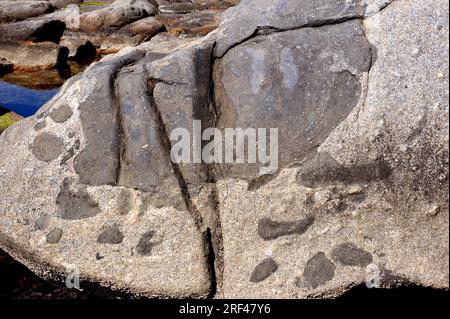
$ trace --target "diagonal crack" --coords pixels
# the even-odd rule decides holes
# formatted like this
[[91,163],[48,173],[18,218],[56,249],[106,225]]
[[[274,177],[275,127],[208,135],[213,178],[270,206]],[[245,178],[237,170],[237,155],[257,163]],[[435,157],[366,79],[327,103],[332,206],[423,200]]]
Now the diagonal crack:
[[[220,217],[220,205],[217,186],[216,184],[217,180],[215,173],[213,164],[206,164],[208,183],[211,183],[212,187],[209,198],[209,206],[213,210],[212,223],[208,229],[209,239],[208,237],[210,260],[210,264],[212,275],[212,281],[213,289],[210,293],[213,298],[216,294],[221,292],[223,285],[223,278],[224,264],[223,255],[224,251],[222,227]],[[215,57],[214,59],[215,42],[211,48],[210,57],[210,83],[208,96],[209,102],[209,110],[212,121],[212,127],[217,128],[218,122],[220,115],[220,109],[216,103],[214,71]]]
[[150,103],[152,106],[157,124],[160,141],[166,153],[166,155],[171,164],[174,174],[178,181],[181,192],[187,208],[198,230],[202,230],[204,225],[203,224],[203,220],[201,215],[196,208],[191,199],[186,182],[181,171],[180,167],[170,159],[170,154],[172,146],[163,118],[154,99],[153,95],[153,91],[156,84],[163,81],[156,79],[150,78],[148,81],[148,91]]
[[334,18],[319,20],[314,21],[305,23],[304,25],[287,28],[279,28],[272,26],[257,26],[251,35],[235,43],[226,49],[222,54],[214,56],[216,59],[221,58],[226,55],[229,51],[238,46],[247,42],[260,35],[271,33],[277,33],[289,31],[298,30],[305,28],[318,28],[331,25],[335,25],[343,23],[350,21],[361,20],[364,18],[364,15],[354,15],[356,16],[338,18]]
[[153,78],[148,79],[148,87],[149,99],[153,109],[159,132],[160,141],[164,148],[167,157],[171,164],[174,174],[178,181],[183,198],[188,211],[197,229],[202,235],[204,253],[206,257],[206,265],[208,269],[210,278],[210,286],[208,296],[208,298],[213,298],[217,292],[217,273],[216,269],[217,257],[216,253],[217,249],[215,244],[217,232],[212,230],[204,225],[203,217],[195,205],[192,201],[186,181],[178,164],[174,162],[170,159],[170,154],[172,145],[163,118],[157,105],[154,100],[153,91],[157,83],[163,83],[165,82]]

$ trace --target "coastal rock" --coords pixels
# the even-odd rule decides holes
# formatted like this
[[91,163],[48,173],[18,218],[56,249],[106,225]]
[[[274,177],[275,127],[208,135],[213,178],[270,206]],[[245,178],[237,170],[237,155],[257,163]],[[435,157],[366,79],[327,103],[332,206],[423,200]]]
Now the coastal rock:
[[[448,290],[449,271],[448,190],[448,5],[447,1],[335,1],[245,0],[225,13],[219,29],[198,40],[156,36],[146,43],[108,55],[65,83],[59,94],[32,117],[19,121],[0,135],[0,208],[0,246],[41,276],[65,276],[70,266],[80,270],[81,279],[139,295],[156,297],[279,298],[329,298],[339,296],[360,283],[373,287],[394,287],[410,284]],[[169,159],[174,141],[169,138],[174,129],[185,128],[193,135],[195,119],[204,128],[279,128],[279,167],[271,174],[261,174],[259,164],[177,163]],[[47,125],[35,129],[44,118]]]
[[0,23],[23,20],[27,18],[33,17],[47,13],[53,11],[54,9],[53,5],[48,1],[31,1],[27,0],[23,1],[7,0],[0,2]]
[[[157,34],[167,31],[173,35],[183,34],[192,38],[204,35],[214,30],[218,25],[219,17],[222,11],[232,5],[228,2],[224,5],[217,5],[222,1],[212,1],[200,4],[187,3],[199,7],[191,12],[168,14],[158,9],[159,5],[155,0],[124,0],[93,2],[70,0],[40,1],[16,0],[0,1],[0,12],[7,11],[12,4],[16,9],[12,10],[8,19],[0,14],[0,34],[0,58],[5,58],[12,61],[18,68],[32,70],[49,68],[58,66],[56,59],[58,50],[55,54],[49,55],[43,52],[41,47],[37,48],[35,44],[40,43],[48,47],[47,42],[53,42],[58,49],[69,49],[68,57],[75,57],[77,51],[89,42],[96,48],[96,55],[114,53],[127,46],[135,46],[147,41]],[[45,3],[47,10],[30,11],[28,15],[21,18],[11,18],[17,8],[25,7],[29,5],[39,6]],[[23,52],[16,56],[16,51]]]
[[110,30],[115,27],[120,27],[131,22],[135,21],[150,15],[154,15],[157,13],[157,9],[151,1],[143,0],[134,1],[130,0],[115,0],[110,6],[100,9],[80,14],[80,30],[87,32],[105,31]]
[[44,69],[48,69],[54,66],[59,62],[64,62],[67,58],[68,52],[67,48],[61,47],[55,43],[49,42],[40,43],[24,46],[19,43],[11,41],[0,43],[0,56],[10,61],[18,69],[28,70],[30,71]]
[[[413,284],[438,288],[448,288],[448,164],[448,60],[446,56],[448,52],[448,3],[439,0],[431,5],[426,1],[394,1],[382,10],[365,19],[362,26],[365,35],[372,48],[372,61],[361,87],[363,98],[317,147],[317,153],[304,158],[298,166],[281,170],[278,176],[263,183],[256,189],[250,187],[249,181],[225,180],[217,183],[219,209],[223,239],[223,283],[222,290],[227,298],[275,298],[334,297],[349,289],[356,283],[366,283],[371,287],[394,287],[396,283]],[[279,237],[269,242],[258,235],[258,226],[264,218],[279,222],[292,223],[308,216],[315,216],[314,223],[302,234]],[[260,283],[249,283],[248,279],[257,264],[268,255],[278,262],[278,271]],[[305,150],[297,147],[303,140],[299,139],[280,150],[280,157],[285,152]],[[260,97],[251,93],[251,88],[242,89],[242,101],[250,102]],[[226,65],[232,76],[238,79],[241,68],[231,68],[239,59],[232,59]],[[228,51],[222,61],[242,48],[252,44],[253,38]],[[283,80],[261,82],[260,95]],[[243,72],[241,86],[250,85],[251,71]],[[386,284],[385,268],[393,272],[393,285]],[[445,208],[432,218],[428,212],[437,205]],[[309,132],[308,124],[294,129],[294,132]],[[273,35],[256,37],[256,44],[265,43],[264,39]],[[348,188],[357,186],[359,190],[357,194],[349,194]],[[294,99],[296,106],[310,96]],[[299,79],[306,74],[307,64],[299,73]],[[253,116],[269,116],[258,110]],[[353,53],[356,43],[346,48]],[[237,100],[235,94],[230,94],[230,101]],[[320,50],[314,56],[322,56]],[[424,30],[433,30],[432,35]]]
[[[371,49],[360,24],[356,20],[335,25],[295,30],[257,36],[234,48],[215,63],[214,80],[217,106],[221,111],[217,126],[223,130],[229,127],[239,127],[278,128],[280,156],[278,160],[280,168],[301,160],[323,142],[339,123],[343,121],[364,96],[362,90],[365,75],[370,68],[371,58]],[[259,178],[259,167],[248,165],[224,165],[222,175]]]
[[[113,285],[115,289],[151,296],[205,297],[210,289],[210,275],[203,233],[186,209],[182,193],[164,150],[158,147],[160,142],[155,126],[151,105],[135,104],[140,96],[132,93],[146,94],[146,80],[137,71],[144,65],[167,54],[159,51],[146,56],[147,51],[137,47],[129,52],[94,64],[80,76],[69,80],[58,95],[39,112],[38,118],[46,118],[47,125],[36,132],[31,125],[37,118],[27,118],[2,135],[1,148],[25,132],[34,138],[30,146],[25,140],[11,153],[17,156],[24,151],[28,154],[18,162],[33,170],[23,169],[19,175],[21,180],[27,180],[30,203],[26,204],[27,208],[16,208],[26,212],[33,227],[13,223],[5,226],[10,230],[1,233],[2,245],[19,259],[29,258],[15,250],[18,244],[36,252],[28,266],[39,274],[48,277],[48,269],[39,263],[44,260],[54,266],[57,276],[64,276],[67,270],[65,265],[76,265],[85,280]],[[17,198],[13,196],[1,204],[3,211],[15,216]],[[146,165],[137,160],[148,154],[154,169],[141,170],[135,165]],[[48,232],[34,227],[44,213],[48,220]],[[27,242],[20,243],[12,239],[14,231],[29,232],[24,238]],[[1,192],[13,189],[12,180],[5,180],[2,169]],[[145,147],[136,137],[147,138],[153,128],[153,139],[147,140],[151,147]],[[136,179],[144,171],[156,176],[140,177],[147,183],[143,185]],[[123,132],[129,132],[122,137],[117,122],[120,118],[123,123]],[[149,119],[135,117],[138,111]],[[70,108],[72,116],[63,116]],[[121,150],[127,150],[122,161]],[[120,230],[113,228],[112,223],[120,226]],[[167,184],[167,194],[163,190],[163,184]],[[126,85],[135,86],[135,91],[129,89]],[[105,258],[97,260],[98,253]],[[136,87],[134,83],[141,83],[142,87]],[[168,170],[160,171],[165,164]],[[35,173],[33,167],[40,167]],[[137,130],[142,124],[142,132]],[[57,190],[52,185],[59,185]]]
[[12,63],[5,58],[0,58],[0,77],[8,73],[12,72],[13,68],[13,63]]

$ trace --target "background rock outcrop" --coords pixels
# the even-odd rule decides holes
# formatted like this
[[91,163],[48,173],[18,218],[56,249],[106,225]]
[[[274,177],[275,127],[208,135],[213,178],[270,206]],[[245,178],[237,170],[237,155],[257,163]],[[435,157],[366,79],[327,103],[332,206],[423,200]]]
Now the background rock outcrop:
[[[80,56],[83,52],[88,55],[83,58],[91,62],[96,56],[116,52],[127,46],[135,46],[148,40],[160,32],[170,36],[179,36],[194,38],[205,35],[217,27],[221,12],[233,5],[237,1],[201,1],[193,3],[189,1],[170,3],[166,1],[146,0],[105,0],[94,2],[78,0],[41,1],[17,0],[1,0],[0,5],[0,58],[4,58],[13,63],[15,68],[28,70],[45,69],[57,66],[68,59],[72,59],[78,62],[83,62]],[[83,50],[87,45],[95,49],[89,51]]]
[[[178,42],[169,48],[154,40],[106,57],[66,83],[59,94],[32,117],[20,121],[0,135],[0,245],[43,277],[65,276],[70,265],[78,267],[82,279],[140,295],[170,297],[284,298],[336,297],[359,283],[383,288],[409,284],[448,289],[448,7],[447,1],[259,1],[245,0],[225,13],[219,29],[198,40]],[[192,120],[200,120],[203,128],[252,127],[278,127],[280,166],[275,175],[260,176],[257,165],[177,164],[170,161],[170,131],[178,126],[192,130]],[[184,11],[182,4],[170,10]]]

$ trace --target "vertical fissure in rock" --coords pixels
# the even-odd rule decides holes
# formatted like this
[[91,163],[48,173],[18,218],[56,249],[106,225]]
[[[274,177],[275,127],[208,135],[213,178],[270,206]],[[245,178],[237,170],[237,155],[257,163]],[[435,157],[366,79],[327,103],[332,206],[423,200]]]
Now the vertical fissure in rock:
[[210,75],[209,100],[209,106],[210,114],[212,118],[212,125],[213,127],[217,127],[218,119],[220,115],[220,111],[216,102],[215,91],[214,67],[215,63],[215,58],[214,53],[216,45],[216,43],[214,43],[211,49],[210,56]]
[[[361,20],[361,29],[364,34],[365,39],[366,38],[370,45],[370,50],[369,55],[370,55],[368,68],[367,70],[367,74],[365,82],[365,87],[362,86],[362,94],[361,99],[362,103],[361,104],[358,108],[356,113],[356,117],[358,120],[360,112],[365,106],[366,105],[369,88],[370,82],[370,75],[373,64],[374,65],[376,58],[377,53],[376,48],[372,43],[370,43],[368,39],[366,30],[363,22]],[[390,4],[388,4],[383,8],[385,8]]]
[[123,127],[123,122],[120,102],[119,100],[117,86],[118,84],[116,80],[121,69],[120,68],[115,71],[111,77],[110,84],[112,95],[112,102],[114,107],[116,111],[117,133],[118,144],[117,149],[117,167],[116,172],[115,185],[119,185],[122,167],[123,155],[126,146],[125,145]]
[[217,275],[215,266],[217,261],[217,256],[215,252],[214,246],[214,242],[212,232],[210,228],[208,228],[204,234],[205,247],[207,254],[207,264],[210,276],[210,290],[208,294],[208,298],[214,298],[218,291]]
[[114,71],[111,76],[109,85],[112,93],[112,100],[113,106],[116,111],[117,133],[117,140],[118,144],[117,149],[117,165],[115,181],[115,185],[119,185],[124,158],[124,153],[126,149],[126,145],[124,135],[123,120],[122,113],[122,109],[120,101],[118,86],[119,84],[117,80],[120,73],[125,67],[131,66],[136,64],[140,60],[140,56],[139,58],[132,59],[126,62],[116,69]]
[[175,176],[177,178],[183,199],[185,203],[186,207],[190,214],[193,219],[197,229],[202,230],[203,228],[203,220],[200,213],[197,210],[191,199],[186,182],[179,166],[170,159],[170,154],[172,145],[165,125],[161,114],[155,101],[154,102],[153,91],[155,86],[159,81],[156,79],[152,79],[150,78],[147,83],[148,87],[149,100],[151,105],[154,112],[156,122],[158,129],[158,134],[162,145],[166,153],[167,158],[170,162]]
[[222,227],[220,217],[220,209],[218,193],[217,187],[214,181],[209,198],[209,204],[213,211],[212,223],[208,229],[209,233],[208,239],[210,260],[211,273],[213,277],[211,281],[214,286],[214,294],[222,292],[223,282],[224,261],[223,256],[224,252],[223,239]]
[[216,265],[217,259],[215,251],[214,241],[213,239],[214,235],[209,227],[204,229],[203,219],[200,213],[197,209],[192,201],[186,182],[179,166],[170,159],[170,154],[172,145],[165,125],[162,116],[158,107],[154,100],[153,93],[155,86],[159,81],[156,79],[148,79],[148,91],[150,103],[152,104],[157,125],[159,132],[159,137],[167,156],[167,157],[171,164],[175,177],[177,178],[182,195],[184,201],[187,209],[197,228],[202,234],[204,253],[206,257],[206,265],[208,268],[210,283],[208,298],[213,298],[217,292],[217,282]]
[[[212,209],[213,213],[212,220],[211,219],[212,225],[209,225],[208,232],[209,236],[207,237],[209,246],[209,259],[212,277],[211,281],[213,287],[211,293],[213,297],[222,290],[224,261],[223,260],[223,254],[224,250],[223,243],[222,227],[220,217],[220,209],[218,191],[216,183],[217,179],[215,173],[213,164],[206,164],[207,178],[207,182],[212,185],[211,191],[209,197],[209,205]],[[212,119],[211,123],[212,127],[217,128],[218,120],[220,115],[220,111],[216,102],[215,91],[214,68],[215,61],[214,52],[216,44],[214,43],[211,49],[210,56],[210,84],[208,97],[209,101],[209,107],[210,115]]]

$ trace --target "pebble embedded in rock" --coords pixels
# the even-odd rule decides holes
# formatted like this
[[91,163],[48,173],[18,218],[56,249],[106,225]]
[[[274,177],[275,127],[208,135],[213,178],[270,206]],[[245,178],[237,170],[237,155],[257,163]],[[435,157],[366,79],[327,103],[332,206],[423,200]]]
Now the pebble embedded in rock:
[[61,238],[63,233],[62,229],[58,228],[54,228],[46,235],[46,239],[47,243],[54,244],[58,243],[59,242]]
[[56,200],[56,204],[58,205],[60,212],[60,217],[63,219],[72,220],[88,218],[92,217],[98,214],[100,210],[96,201],[92,199],[88,192],[84,188],[76,189],[71,189],[70,182],[68,179],[65,179],[61,186],[61,190]]
[[268,218],[263,218],[259,220],[258,225],[258,235],[265,240],[273,240],[279,237],[290,235],[301,235],[313,224],[315,219],[311,214],[306,217],[298,221],[288,222],[282,222],[274,221]]
[[326,153],[318,153],[315,158],[305,163],[302,167],[297,177],[297,182],[301,185],[313,188],[339,183],[346,184],[362,182],[368,182],[386,179],[391,175],[392,169],[386,161],[380,160],[354,165],[342,165],[336,161],[333,157]]
[[60,138],[52,134],[48,133],[41,133],[36,137],[31,145],[31,150],[33,154],[37,159],[42,161],[49,162],[57,158],[65,149],[64,144]]
[[48,226],[50,221],[50,217],[49,216],[44,214],[37,219],[35,223],[35,229],[38,230],[45,230]]
[[332,253],[332,257],[335,261],[347,266],[355,266],[364,267],[370,264],[373,259],[372,255],[368,252],[358,247],[352,243],[343,243],[333,249]]
[[118,196],[118,213],[121,215],[125,215],[129,213],[133,208],[132,196],[130,192],[126,191],[122,191]]
[[113,225],[108,227],[101,233],[97,239],[97,242],[101,244],[120,244],[123,240],[124,236],[122,232],[120,230],[117,225]]
[[411,281],[407,278],[403,276],[400,276],[392,272],[391,270],[387,269],[383,266],[381,266],[380,269],[381,272],[380,277],[380,288],[395,288],[403,286],[407,286],[411,284]]
[[348,188],[347,193],[349,195],[354,195],[362,193],[364,189],[359,185],[353,185]]
[[266,258],[257,265],[253,271],[250,277],[250,282],[255,283],[261,282],[277,271],[278,267],[277,263],[271,258]]
[[45,119],[41,121],[40,121],[35,124],[34,129],[36,131],[40,130],[46,127],[46,123]]
[[152,241],[152,240],[155,234],[155,232],[150,230],[142,235],[140,239],[136,248],[137,253],[142,256],[147,256],[151,255],[153,247],[157,244],[153,242]]
[[73,114],[71,108],[67,105],[63,105],[59,107],[52,110],[49,115],[52,120],[57,123],[62,123],[69,119],[72,115]]
[[336,266],[327,258],[323,252],[320,252],[310,259],[307,263],[304,270],[304,280],[308,285],[314,289],[324,284],[333,279],[335,272]]

